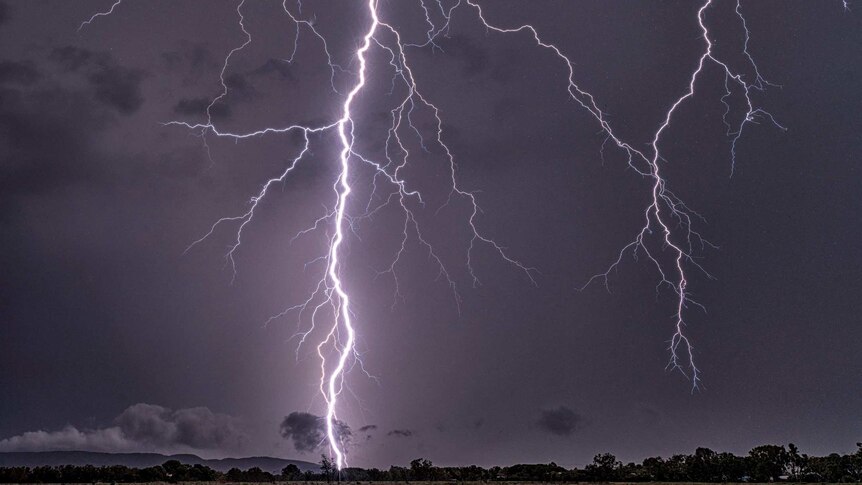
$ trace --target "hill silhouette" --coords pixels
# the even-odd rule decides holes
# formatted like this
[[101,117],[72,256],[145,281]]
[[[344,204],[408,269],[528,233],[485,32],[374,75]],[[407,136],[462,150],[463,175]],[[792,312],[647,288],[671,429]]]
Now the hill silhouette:
[[106,466],[121,465],[136,468],[144,468],[160,465],[169,460],[176,460],[189,465],[201,464],[221,472],[226,472],[232,468],[238,468],[243,470],[255,467],[271,473],[280,473],[283,468],[290,464],[294,464],[302,471],[319,471],[319,464],[304,461],[262,456],[256,457],[209,459],[205,459],[193,454],[185,454],[167,455],[155,453],[111,453],[80,451],[47,451],[43,452],[0,452],[0,467],[80,465]]

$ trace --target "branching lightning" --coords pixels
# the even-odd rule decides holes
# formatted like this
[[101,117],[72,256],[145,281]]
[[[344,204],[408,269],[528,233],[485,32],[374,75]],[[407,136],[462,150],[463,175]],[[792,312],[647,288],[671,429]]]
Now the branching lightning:
[[[658,286],[668,286],[677,295],[674,329],[669,344],[669,368],[680,371],[690,379],[694,391],[700,382],[700,372],[695,363],[692,343],[685,333],[685,312],[691,306],[703,307],[693,299],[687,289],[690,266],[710,276],[692,257],[694,242],[704,245],[709,245],[692,226],[692,217],[701,217],[688,208],[668,187],[668,181],[660,171],[660,162],[664,161],[660,147],[662,136],[671,123],[675,113],[684,102],[695,95],[695,85],[707,63],[714,63],[725,72],[726,95],[720,100],[727,107],[724,120],[731,138],[731,173],[736,161],[736,144],[748,123],[755,123],[760,119],[766,119],[779,128],[785,130],[767,111],[755,105],[751,97],[751,90],[762,90],[769,84],[762,76],[748,49],[750,34],[738,0],[735,9],[745,33],[744,54],[755,74],[753,81],[747,81],[744,75],[732,69],[729,64],[714,55],[710,31],[704,23],[705,12],[713,5],[713,0],[706,0],[697,11],[697,21],[701,30],[704,49],[692,73],[686,91],[669,106],[662,122],[654,132],[648,151],[638,150],[618,136],[593,96],[576,84],[574,63],[556,45],[546,42],[531,24],[507,28],[499,27],[489,23],[476,0],[464,0],[476,10],[480,20],[487,30],[503,34],[528,33],[537,46],[552,51],[568,70],[567,87],[569,95],[596,120],[609,140],[626,154],[628,163],[638,174],[650,180],[651,203],[644,209],[644,224],[629,244],[625,246],[606,271],[591,278],[584,287],[596,280],[602,280],[606,286],[611,272],[615,270],[628,253],[636,258],[642,253],[655,268],[659,276]],[[748,108],[741,120],[733,124],[726,118],[731,109],[725,98],[732,95],[732,87],[738,88]],[[658,235],[662,247],[671,252],[673,263],[669,266],[648,245],[648,238]]]
[[[357,330],[351,308],[350,290],[342,279],[347,268],[342,249],[354,223],[394,204],[403,216],[400,245],[387,268],[379,273],[393,277],[396,301],[401,296],[397,268],[411,238],[424,248],[460,308],[461,297],[455,279],[422,231],[414,210],[425,205],[423,197],[403,175],[412,155],[404,136],[416,136],[423,151],[429,152],[430,143],[442,152],[449,177],[449,202],[455,197],[468,203],[469,213],[464,221],[471,234],[464,262],[474,285],[480,282],[474,267],[474,253],[480,245],[488,248],[535,283],[536,270],[510,255],[505,248],[481,230],[479,220],[480,210],[476,195],[458,183],[456,158],[445,140],[441,110],[424,95],[410,65],[410,49],[441,49],[436,40],[450,33],[452,16],[459,12],[473,16],[490,35],[523,35],[533,46],[550,51],[566,69],[565,83],[569,97],[598,123],[607,140],[624,153],[629,166],[648,182],[649,203],[643,209],[643,225],[606,270],[589,279],[584,287],[601,280],[607,288],[610,276],[627,256],[645,258],[658,274],[657,290],[666,286],[674,292],[675,302],[668,367],[685,375],[697,390],[701,373],[695,363],[693,345],[686,332],[687,316],[692,306],[702,308],[688,289],[691,271],[708,272],[692,257],[695,250],[710,245],[693,227],[695,219],[703,219],[670,190],[668,180],[662,171],[662,142],[680,107],[696,95],[696,84],[710,64],[724,74],[725,95],[719,100],[726,107],[724,121],[730,141],[730,175],[736,166],[737,144],[748,125],[766,121],[781,130],[786,130],[770,113],[755,103],[753,93],[774,86],[763,77],[749,49],[750,31],[739,0],[734,9],[745,37],[741,54],[747,64],[742,72],[715,53],[713,35],[705,19],[716,0],[704,0],[696,13],[703,48],[681,93],[667,108],[646,149],[639,149],[618,134],[592,94],[577,84],[575,63],[556,45],[544,39],[533,25],[499,26],[489,21],[477,0],[454,0],[447,8],[441,0],[418,0],[427,26],[424,43],[408,43],[379,10],[377,0],[364,1],[369,25],[352,57],[359,66],[353,73],[336,64],[326,38],[311,21],[302,18],[302,3],[297,1],[295,13],[284,0],[282,10],[295,26],[294,46],[286,62],[293,62],[304,30],[320,43],[334,95],[343,98],[339,119],[317,125],[290,124],[245,132],[221,130],[213,121],[212,109],[230,93],[224,77],[232,58],[253,43],[242,12],[247,0],[240,0],[236,8],[239,28],[246,39],[226,54],[219,76],[222,91],[207,105],[205,122],[168,121],[163,125],[182,127],[200,135],[209,154],[208,136],[240,140],[289,133],[302,134],[301,148],[282,172],[265,181],[241,214],[218,219],[188,250],[208,239],[223,224],[235,227],[225,258],[236,276],[235,254],[241,247],[244,232],[254,220],[260,204],[274,186],[285,183],[299,164],[306,159],[313,142],[332,132],[339,142],[338,173],[333,186],[333,201],[309,227],[295,234],[294,239],[316,232],[325,232],[328,242],[325,251],[305,266],[324,265],[318,281],[308,298],[271,317],[270,321],[295,313],[298,323],[309,322],[297,335],[300,348],[320,328],[324,335],[315,347],[320,360],[320,393],[326,405],[326,428],[329,447],[339,469],[346,465],[346,445],[338,434],[339,397],[345,386],[345,375],[362,360],[356,350]],[[406,91],[391,110],[383,157],[380,161],[361,153],[355,143],[354,102],[369,81],[391,83],[390,95],[398,85]],[[371,197],[364,205],[352,200],[351,167],[363,165],[373,169]],[[393,76],[384,80],[368,72],[368,53],[377,49],[387,56]],[[427,139],[413,122],[416,112],[424,110],[434,118],[434,134]],[[80,25],[79,31],[99,17],[111,15],[123,0],[118,0]],[[733,119],[729,98],[739,99],[745,110],[743,116]],[[353,84],[345,93],[337,89],[339,77],[348,76]],[[374,203],[380,183],[389,189],[380,202]],[[433,18],[443,18],[438,26]]]
[[[411,235],[427,252],[429,257],[438,267],[438,275],[451,289],[456,305],[460,306],[460,294],[455,281],[434,248],[425,237],[412,207],[416,204],[425,205],[421,193],[409,188],[401,173],[410,161],[411,153],[403,137],[405,130],[418,136],[423,150],[428,150],[425,139],[412,121],[417,109],[427,109],[434,116],[436,127],[433,141],[440,146],[445,156],[451,184],[449,199],[457,197],[467,200],[470,210],[466,222],[471,234],[465,263],[474,285],[480,284],[473,263],[473,253],[479,245],[485,245],[519,270],[535,285],[535,270],[509,255],[501,245],[480,230],[478,221],[480,210],[475,194],[460,187],[457,180],[457,167],[453,153],[443,139],[443,123],[439,109],[421,93],[411,70],[398,29],[379,19],[376,0],[370,0],[366,3],[370,24],[361,44],[354,54],[359,66],[353,86],[346,94],[338,120],[322,125],[290,125],[240,133],[220,130],[213,122],[210,110],[229,93],[224,77],[231,57],[249,45],[253,39],[244,26],[243,0],[237,6],[238,23],[247,40],[227,54],[220,73],[221,93],[208,105],[206,122],[197,124],[171,120],[164,125],[181,126],[198,132],[205,142],[208,135],[237,139],[301,131],[303,138],[302,149],[281,174],[266,181],[242,214],[218,219],[204,235],[189,246],[187,251],[211,236],[224,223],[236,223],[235,237],[226,254],[226,260],[236,275],[235,253],[240,248],[244,231],[253,220],[259,204],[275,184],[284,183],[310,149],[312,135],[335,131],[340,142],[339,175],[334,185],[335,201],[311,226],[297,233],[294,239],[330,226],[334,229],[329,241],[327,252],[309,263],[325,262],[325,271],[312,293],[301,303],[288,307],[269,321],[296,312],[300,323],[307,314],[309,326],[297,334],[301,347],[319,326],[321,319],[328,318],[326,335],[315,346],[321,363],[320,391],[327,408],[325,420],[329,446],[338,469],[346,464],[345,446],[337,432],[338,398],[344,386],[344,374],[356,363],[362,368],[362,362],[355,348],[356,336],[348,289],[343,285],[341,249],[353,221],[372,216],[384,207],[397,203],[404,215],[400,246],[387,269],[380,273],[391,275],[395,283],[396,300],[401,294],[396,270]],[[406,89],[406,94],[390,113],[392,117],[385,144],[385,160],[378,162],[358,152],[354,144],[354,129],[356,122],[350,109],[367,82],[367,53],[377,46],[388,55],[394,73],[390,81],[393,87],[400,82]],[[351,192],[350,168],[353,163],[362,163],[374,169],[372,197],[366,204],[364,213],[352,217],[348,212]],[[291,12],[286,1],[281,6],[297,27],[295,41],[299,39],[300,28],[307,28],[321,43],[331,74],[331,89],[337,94],[335,76],[346,71],[333,62],[326,40],[311,23]],[[392,189],[381,204],[372,205],[378,182],[387,183]],[[430,43],[438,32],[431,29],[428,33]],[[292,62],[297,50],[296,44],[287,62]],[[330,365],[331,352],[335,353],[334,364]]]

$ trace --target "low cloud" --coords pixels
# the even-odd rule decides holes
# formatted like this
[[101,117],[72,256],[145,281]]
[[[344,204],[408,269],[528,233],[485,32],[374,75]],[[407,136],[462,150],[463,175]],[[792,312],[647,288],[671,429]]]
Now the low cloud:
[[372,433],[378,429],[378,425],[367,425],[363,426],[358,429],[359,433],[365,435],[365,441],[370,441],[372,438]]
[[[326,439],[326,419],[306,412],[293,412],[285,417],[280,427],[282,436],[292,441],[294,448],[301,453],[312,452],[322,447]],[[335,421],[335,433],[342,442],[348,442],[352,434],[348,425],[340,421]]]
[[198,407],[175,410],[151,404],[140,403],[129,407],[115,419],[113,426],[96,429],[80,429],[69,425],[58,431],[32,431],[0,440],[0,451],[46,451],[77,450],[115,452],[144,451],[159,451],[170,452],[188,450],[233,450],[241,448],[246,440],[238,419],[224,414],[214,413],[206,407]]
[[214,413],[206,407],[185,408],[174,411],[160,406],[140,403],[127,408],[115,421],[127,436],[136,441],[161,446],[176,444],[202,449],[235,449],[241,446],[244,436],[236,419],[227,415]]
[[80,430],[70,425],[58,431],[30,431],[23,434],[0,440],[0,451],[4,452],[17,451],[49,451],[78,450],[111,452],[126,451],[134,451],[136,444],[123,435],[122,430],[118,427],[93,430]]
[[571,409],[565,406],[560,406],[553,409],[542,410],[539,418],[537,422],[540,428],[552,434],[560,436],[569,436],[583,427],[583,417],[578,414]]

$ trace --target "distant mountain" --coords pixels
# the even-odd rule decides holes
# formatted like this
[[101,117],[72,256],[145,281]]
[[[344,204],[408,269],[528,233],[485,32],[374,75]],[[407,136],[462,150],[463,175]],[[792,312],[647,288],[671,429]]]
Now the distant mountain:
[[123,465],[136,468],[143,468],[160,465],[169,460],[174,459],[188,465],[201,464],[222,472],[226,472],[232,468],[246,469],[254,467],[273,473],[280,473],[283,468],[290,464],[294,464],[302,471],[319,471],[319,465],[310,462],[269,457],[226,458],[220,459],[204,459],[195,455],[189,454],[166,455],[155,453],[108,453],[81,451],[48,451],[44,452],[0,452],[0,467],[25,466],[91,465],[98,466]]

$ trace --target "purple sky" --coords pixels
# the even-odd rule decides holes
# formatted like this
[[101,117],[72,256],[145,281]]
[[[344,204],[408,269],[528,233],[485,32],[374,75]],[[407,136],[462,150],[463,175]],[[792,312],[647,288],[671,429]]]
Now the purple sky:
[[[753,96],[789,130],[751,123],[738,144],[735,171],[730,178],[730,143],[723,120],[724,75],[709,65],[665,136],[663,169],[674,192],[707,220],[696,227],[716,248],[697,252],[698,261],[715,279],[693,272],[689,288],[709,313],[691,311],[689,330],[705,387],[694,394],[684,376],[666,371],[675,300],[667,289],[657,293],[655,267],[627,257],[610,279],[610,294],[599,284],[577,291],[591,276],[604,271],[641,226],[650,183],[627,166],[624,154],[606,145],[599,125],[565,93],[566,68],[524,34],[489,34],[469,8],[456,9],[440,50],[412,49],[415,77],[444,117],[444,138],[455,154],[461,186],[477,193],[480,227],[517,259],[538,269],[536,284],[484,245],[473,254],[480,285],[474,288],[466,267],[469,207],[461,199],[436,212],[449,195],[444,158],[419,150],[406,174],[428,198],[419,222],[460,288],[461,311],[426,250],[412,240],[397,269],[401,298],[386,270],[401,242],[403,216],[391,207],[357,224],[346,242],[344,278],[352,294],[364,365],[377,381],[354,369],[339,417],[352,429],[351,465],[387,466],[423,456],[439,464],[583,463],[607,450],[626,460],[691,451],[698,445],[741,453],[758,444],[793,442],[810,454],[851,450],[862,434],[862,329],[859,320],[862,285],[862,181],[858,162],[862,147],[862,27],[859,14],[837,2],[763,1],[742,3],[752,36],[749,47],[764,77],[780,85]],[[172,120],[203,122],[203,109],[221,90],[218,77],[226,54],[244,41],[233,2],[128,0],[79,32],[80,23],[112,1],[5,1],[0,4],[0,223],[0,451],[79,448],[109,451],[192,451],[208,457],[259,454],[318,460],[304,438],[313,437],[324,405],[317,396],[318,361],[311,345],[296,350],[296,318],[266,319],[305,298],[317,281],[305,265],[324,250],[322,233],[289,242],[331,205],[338,146],[332,134],[313,138],[311,152],[291,180],[272,192],[244,234],[235,280],[223,257],[234,233],[227,225],[184,255],[218,218],[240,214],[265,180],[278,174],[301,147],[301,136],[281,135],[239,141],[207,137],[210,157],[198,132],[161,123]],[[683,93],[702,49],[694,2],[482,2],[488,20],[507,27],[529,22],[575,62],[575,80],[592,94],[618,133],[635,147],[646,147],[670,104]],[[253,43],[231,58],[225,77],[231,90],[212,113],[220,129],[247,131],[293,123],[321,123],[338,119],[343,98],[333,92],[319,41],[304,31],[293,63],[288,63],[296,30],[278,2],[251,0],[242,8]],[[368,24],[362,3],[303,1],[302,12],[326,38],[334,61],[346,68],[334,78],[342,93],[354,82],[354,52]],[[392,75],[384,49],[371,50],[368,91],[356,102],[357,144],[373,153],[385,142]],[[735,2],[717,0],[707,16],[717,50],[744,67]],[[411,42],[421,42],[426,31],[419,2],[382,1],[378,11]],[[354,216],[363,212],[371,187],[357,168]],[[431,117],[419,112],[416,125],[429,134]]]

